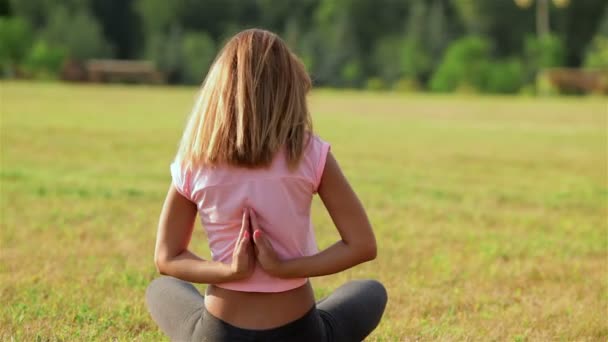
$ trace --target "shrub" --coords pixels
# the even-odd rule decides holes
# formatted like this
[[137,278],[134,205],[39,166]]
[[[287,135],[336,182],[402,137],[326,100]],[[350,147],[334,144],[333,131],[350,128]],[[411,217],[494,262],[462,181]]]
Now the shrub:
[[420,90],[421,88],[420,84],[416,79],[404,77],[404,78],[399,79],[398,81],[394,83],[392,89],[398,92],[415,92]]
[[588,49],[585,57],[584,66],[588,68],[608,69],[608,38],[598,35],[593,40],[590,47]]
[[565,59],[565,50],[562,41],[557,36],[551,35],[546,35],[541,37],[534,36],[530,36],[525,39],[524,54],[525,58],[526,72],[527,79],[530,81],[535,79],[537,73],[543,69],[554,67],[562,66]]
[[386,89],[386,84],[381,78],[375,77],[368,79],[366,83],[366,87],[368,90],[377,91],[381,90]]
[[490,44],[485,38],[473,36],[458,40],[451,44],[441,63],[430,81],[430,89],[439,92],[444,92],[453,91],[459,88],[466,87],[471,87],[478,90],[483,89],[484,78],[484,74],[488,65],[488,61],[490,54]]
[[401,73],[400,68],[400,53],[399,49],[400,39],[397,37],[385,37],[387,38],[380,39],[376,45],[372,57],[373,66],[375,70],[375,74],[382,78],[386,82],[390,83],[395,81],[399,78]]
[[201,83],[205,76],[215,56],[215,42],[205,33],[186,33],[182,41],[182,47],[181,51],[183,59],[182,68],[182,77],[185,82],[193,84]]
[[401,69],[403,76],[409,79],[413,79],[420,80],[422,76],[428,73],[431,68],[431,56],[426,50],[423,44],[421,44],[412,39],[405,39],[401,45],[401,53],[400,57],[401,63]]
[[537,75],[536,80],[535,78],[536,92],[537,94],[545,96],[550,95],[555,95],[559,94],[559,90],[550,80],[548,72],[540,71]]
[[17,17],[12,18],[0,17],[0,66],[2,73],[7,76],[11,76],[15,73],[17,64],[21,63],[27,54],[31,46],[33,39],[32,29],[28,23],[21,18]]
[[180,28],[177,26],[173,26],[168,34],[160,33],[155,33],[148,36],[146,43],[146,50],[145,57],[155,62],[156,66],[162,71],[168,75],[168,82],[173,83],[179,81],[179,72],[181,67],[183,44],[183,39]]
[[506,60],[489,63],[484,75],[485,79],[483,91],[494,93],[516,93],[520,89],[524,82],[524,71],[522,63],[516,59],[510,59]]
[[360,62],[356,59],[352,59],[343,65],[340,75],[346,86],[355,86],[360,85],[360,80],[362,76],[362,70]]
[[37,78],[55,78],[59,75],[66,53],[64,49],[50,46],[45,40],[38,40],[33,46],[24,62],[24,66],[28,73]]

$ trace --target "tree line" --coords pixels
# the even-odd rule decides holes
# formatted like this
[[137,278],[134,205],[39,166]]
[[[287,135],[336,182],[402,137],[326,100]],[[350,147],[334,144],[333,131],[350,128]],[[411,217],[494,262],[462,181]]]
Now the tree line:
[[[493,93],[511,93],[532,90],[539,70],[554,67],[608,69],[608,4],[603,0],[283,0],[0,0],[0,72],[3,77],[57,78],[66,60],[84,61],[95,58],[144,59],[153,61],[171,83],[197,84],[201,82],[217,51],[229,36],[245,28],[260,27],[278,33],[305,63],[317,86],[382,89],[447,91],[464,90]],[[546,1],[550,32],[537,35],[537,9],[534,1]]]

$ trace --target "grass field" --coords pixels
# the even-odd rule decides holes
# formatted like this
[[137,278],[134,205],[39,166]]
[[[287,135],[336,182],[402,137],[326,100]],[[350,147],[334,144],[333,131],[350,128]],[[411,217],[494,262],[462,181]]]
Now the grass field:
[[[310,97],[316,132],[332,144],[333,152],[367,208],[377,234],[379,258],[341,274],[312,280],[319,298],[350,278],[377,278],[387,286],[390,300],[382,323],[369,340],[602,341],[608,340],[608,203],[607,136],[608,102],[606,98],[565,98],[469,97],[318,91]],[[74,86],[58,84],[0,83],[1,164],[0,293],[0,341],[70,340],[156,341],[164,338],[147,314],[143,299],[146,284],[157,275],[152,261],[157,217],[170,180],[168,168],[196,91],[192,88]],[[320,202],[314,200],[314,220],[320,248],[331,244],[338,236]],[[208,256],[204,235],[199,228],[193,242],[193,250]]]

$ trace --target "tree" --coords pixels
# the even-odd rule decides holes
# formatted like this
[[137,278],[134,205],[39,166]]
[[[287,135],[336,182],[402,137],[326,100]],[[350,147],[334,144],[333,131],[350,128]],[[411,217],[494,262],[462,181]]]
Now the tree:
[[181,54],[183,57],[182,79],[187,83],[194,84],[198,84],[202,82],[211,64],[215,57],[216,49],[213,41],[210,36],[202,32],[186,32],[182,41],[182,49]]
[[0,65],[3,74],[7,74],[10,76],[14,74],[18,63],[22,61],[27,54],[33,41],[33,34],[30,25],[23,19],[19,17],[12,18],[0,17]]
[[583,1],[571,1],[569,6],[565,9],[564,29],[565,33],[563,38],[565,53],[565,65],[571,67],[576,67],[581,65],[584,61],[587,47],[591,44],[595,36],[602,35],[608,38],[608,3],[604,0],[587,0]]
[[428,8],[427,2],[421,0],[417,0],[412,3],[407,19],[405,30],[405,38],[399,43],[400,53],[400,69],[402,76],[411,82],[417,83],[422,81],[427,78],[429,72],[434,63],[431,54],[429,45],[424,43],[427,39],[427,26]]
[[109,43],[105,40],[100,26],[93,16],[85,9],[76,10],[76,12],[72,12],[63,6],[56,6],[50,16],[43,32],[42,37],[50,44],[64,49],[70,58],[82,61],[93,58],[107,57],[112,55],[112,48]]
[[315,44],[315,67],[313,71],[315,80],[320,83],[336,86],[359,86],[363,80],[357,39],[355,35],[347,0],[332,1],[327,0],[321,2],[315,13],[315,28],[314,32]]
[[397,36],[387,36],[379,40],[376,46],[373,50],[373,61],[375,69],[375,74],[385,81],[386,83],[391,84],[398,80],[402,74],[402,66],[404,60],[409,60],[409,56],[402,57],[401,53],[405,51],[400,50],[404,38]]
[[167,79],[171,84],[180,81],[182,54],[182,49],[183,41],[182,30],[178,25],[174,25],[168,33],[155,33],[150,35],[146,43],[146,48],[145,57],[155,62],[158,67],[167,74]]
[[123,0],[119,1],[113,0],[91,0],[90,10],[92,14],[97,20],[101,27],[105,39],[114,47],[115,57],[122,59],[133,59],[141,57],[144,46],[143,40],[144,38],[143,26],[140,18],[135,11],[134,4],[135,0]]
[[43,1],[39,0],[9,0],[10,2],[11,11],[13,15],[21,17],[30,23],[35,30],[42,29],[47,23],[50,16],[56,7],[61,7],[66,9],[71,12],[82,10],[89,10],[90,0],[47,0]]
[[535,35],[527,37],[525,41],[524,57],[526,68],[526,78],[528,82],[530,82],[536,79],[537,73],[543,69],[562,66],[564,65],[565,55],[565,50],[562,42],[558,36],[554,35],[547,35],[539,37]]
[[594,38],[587,48],[584,62],[584,66],[588,68],[599,68],[608,70],[608,5],[604,11],[603,19],[597,32]]

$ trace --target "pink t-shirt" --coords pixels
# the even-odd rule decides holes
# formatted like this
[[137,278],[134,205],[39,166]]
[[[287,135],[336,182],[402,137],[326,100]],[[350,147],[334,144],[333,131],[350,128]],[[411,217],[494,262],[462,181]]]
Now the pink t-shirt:
[[[202,167],[189,171],[182,170],[178,162],[173,162],[170,167],[174,186],[184,196],[196,204],[203,227],[206,231],[213,260],[225,263],[231,263],[235,243],[241,227],[243,211],[246,207],[253,209],[257,215],[259,223],[280,258],[288,259],[315,254],[318,251],[311,221],[311,201],[319,186],[330,144],[313,135],[296,169],[291,171],[288,167],[284,152],[278,152],[269,168],[252,169],[229,166]],[[240,281],[223,283],[216,286],[234,290],[252,292],[282,292],[301,286],[308,280],[304,278],[286,279],[272,277],[257,265],[251,277]]]

